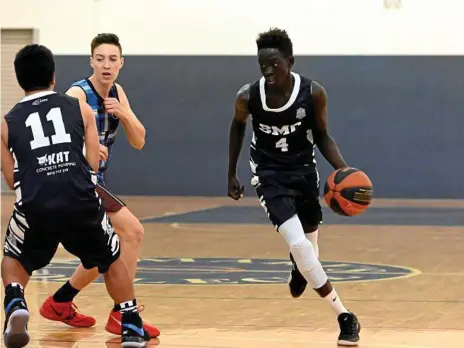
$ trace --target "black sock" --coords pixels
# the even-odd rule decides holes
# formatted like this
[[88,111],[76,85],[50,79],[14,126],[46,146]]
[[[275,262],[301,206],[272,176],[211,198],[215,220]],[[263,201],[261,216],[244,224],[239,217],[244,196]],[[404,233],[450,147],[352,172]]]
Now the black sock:
[[69,281],[67,281],[53,296],[53,300],[56,302],[61,303],[72,302],[75,297],[81,291],[72,287]]
[[25,306],[24,289],[19,283],[11,283],[5,288],[5,292],[4,307],[6,313],[10,312],[11,306],[16,302],[13,300],[17,299],[21,299]]

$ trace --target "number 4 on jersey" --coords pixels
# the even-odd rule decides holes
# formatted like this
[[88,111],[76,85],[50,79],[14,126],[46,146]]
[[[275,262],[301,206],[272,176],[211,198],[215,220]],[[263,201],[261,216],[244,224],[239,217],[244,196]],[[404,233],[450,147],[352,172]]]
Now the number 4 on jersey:
[[285,138],[281,138],[276,144],[276,148],[280,148],[282,152],[287,152],[288,150],[288,144],[286,138],[284,137]]
[[[25,124],[27,127],[31,127],[33,139],[30,143],[31,149],[33,150],[38,148],[50,146],[50,138],[45,136],[42,124],[40,119],[39,112],[31,113],[26,120]],[[71,138],[70,134],[66,132],[64,125],[62,114],[60,108],[53,108],[47,113],[46,118],[48,121],[52,121],[55,130],[55,134],[51,136],[51,140],[53,144],[67,143],[71,143]]]

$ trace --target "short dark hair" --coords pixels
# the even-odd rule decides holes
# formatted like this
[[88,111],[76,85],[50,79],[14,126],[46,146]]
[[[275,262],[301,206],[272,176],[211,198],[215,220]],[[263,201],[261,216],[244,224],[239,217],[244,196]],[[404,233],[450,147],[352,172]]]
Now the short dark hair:
[[119,48],[121,55],[122,53],[122,47],[120,43],[119,38],[116,34],[110,33],[101,33],[94,37],[91,43],[91,54],[93,55],[95,49],[99,46],[103,44],[108,44],[117,46]]
[[53,81],[55,70],[55,63],[53,53],[46,47],[42,45],[32,44],[24,47],[17,53],[14,62],[15,71],[17,80],[21,88],[26,92],[30,91],[50,88]]
[[287,57],[293,56],[293,44],[286,31],[278,28],[271,28],[267,31],[259,34],[256,40],[256,45],[257,43],[258,50],[268,48],[273,48],[277,49]]

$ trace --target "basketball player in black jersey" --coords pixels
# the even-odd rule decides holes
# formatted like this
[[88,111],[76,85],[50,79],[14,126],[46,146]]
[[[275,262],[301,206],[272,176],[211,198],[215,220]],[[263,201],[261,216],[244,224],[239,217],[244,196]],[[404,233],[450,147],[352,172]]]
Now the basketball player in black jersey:
[[27,328],[29,313],[23,292],[33,271],[46,266],[52,259],[60,242],[66,250],[79,258],[86,269],[97,268],[104,276],[108,292],[122,313],[122,347],[144,347],[146,337],[137,308],[133,285],[126,266],[120,258],[119,240],[110,222],[96,190],[96,173],[99,162],[99,142],[95,118],[89,105],[74,98],[53,92],[55,65],[53,55],[45,46],[29,45],[18,51],[14,63],[18,83],[25,92],[25,97],[3,118],[1,132],[1,167],[5,180],[11,189],[15,189],[16,199],[6,233],[1,270],[5,291],[4,305],[6,317],[4,329],[4,341],[7,348],[23,348],[30,340]]
[[335,170],[347,166],[327,128],[327,95],[324,89],[319,83],[291,71],[294,63],[292,43],[285,30],[272,29],[260,34],[257,39],[258,59],[263,77],[257,81],[243,86],[238,92],[235,104],[235,112],[230,129],[229,148],[228,195],[236,201],[243,196],[243,189],[236,175],[238,158],[242,147],[248,116],[252,119],[253,136],[250,147],[250,164],[252,171],[252,184],[255,188],[261,204],[278,232],[283,236],[290,250],[290,257],[293,265],[289,280],[290,294],[296,298],[302,295],[308,282],[319,295],[328,302],[337,315],[340,328],[338,345],[357,346],[359,339],[360,325],[356,316],[345,308],[322,267],[319,261],[317,240],[318,226],[322,220],[322,213],[319,201],[319,177],[316,166],[315,153],[316,146]]

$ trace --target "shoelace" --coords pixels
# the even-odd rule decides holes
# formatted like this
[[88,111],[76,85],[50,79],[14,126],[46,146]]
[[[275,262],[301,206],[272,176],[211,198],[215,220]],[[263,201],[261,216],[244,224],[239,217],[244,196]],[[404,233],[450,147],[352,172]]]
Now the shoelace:
[[357,324],[355,320],[351,319],[352,320],[348,319],[345,321],[343,321],[343,331],[347,333],[353,334],[356,332],[357,328]]
[[73,303],[71,303],[70,308],[70,314],[67,319],[67,320],[71,320],[73,319],[80,313],[78,307]]
[[352,332],[355,333],[357,331],[358,327],[358,325],[356,321],[352,321],[351,328]]

